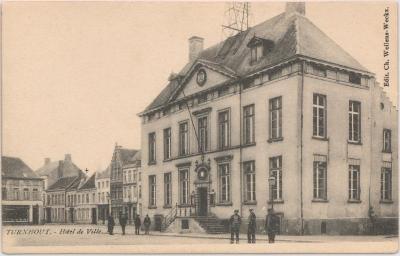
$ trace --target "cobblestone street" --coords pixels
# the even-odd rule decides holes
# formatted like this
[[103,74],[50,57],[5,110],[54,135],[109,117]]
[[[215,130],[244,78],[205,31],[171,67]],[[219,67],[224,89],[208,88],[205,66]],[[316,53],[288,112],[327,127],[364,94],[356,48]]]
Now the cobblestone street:
[[393,252],[397,250],[398,244],[398,237],[380,236],[278,236],[275,244],[267,244],[265,235],[257,235],[257,244],[247,244],[246,234],[241,234],[240,244],[229,245],[229,234],[216,235],[202,234],[176,234],[153,232],[149,235],[135,235],[133,226],[127,226],[125,237],[118,225],[115,229],[115,235],[111,236],[106,233],[107,227],[103,225],[96,226],[92,225],[45,225],[43,226],[7,226],[3,228],[3,251],[9,252],[13,246],[20,246],[19,252],[25,248],[31,251],[35,247],[40,246],[42,252],[57,252],[57,246],[71,246],[67,248],[63,248],[63,252],[83,251],[96,249],[100,252],[163,252],[167,251],[176,252],[248,252],[252,250],[259,252],[311,252],[321,250],[348,252],[362,252],[363,248],[370,251],[376,248],[376,252],[382,251]]

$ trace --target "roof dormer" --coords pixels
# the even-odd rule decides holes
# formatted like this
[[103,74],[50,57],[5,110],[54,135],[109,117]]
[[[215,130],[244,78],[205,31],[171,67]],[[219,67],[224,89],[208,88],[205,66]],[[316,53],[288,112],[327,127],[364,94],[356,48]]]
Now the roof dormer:
[[274,42],[270,40],[254,36],[253,37],[246,46],[250,48],[250,51],[251,57],[250,64],[258,63],[257,62],[259,61],[271,51],[274,46]]

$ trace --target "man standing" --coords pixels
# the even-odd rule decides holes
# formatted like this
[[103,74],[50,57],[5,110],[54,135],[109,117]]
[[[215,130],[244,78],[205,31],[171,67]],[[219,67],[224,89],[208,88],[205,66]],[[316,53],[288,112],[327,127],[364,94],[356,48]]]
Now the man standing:
[[122,230],[122,235],[125,235],[125,229],[127,222],[127,217],[124,213],[120,212],[119,222],[121,226]]
[[115,223],[113,218],[111,214],[108,216],[108,233],[111,235],[113,235],[113,230]]
[[239,241],[239,233],[241,222],[241,216],[237,213],[239,213],[239,210],[234,210],[234,214],[230,217],[230,221],[231,235],[231,239],[230,241],[232,245],[234,242],[234,234],[236,237],[236,242],[238,245]]
[[250,215],[249,213],[248,224],[248,243],[255,243],[255,239],[256,225],[256,216],[253,210],[254,209],[249,209]]
[[266,221],[265,223],[266,227],[266,231],[268,235],[268,239],[269,243],[274,243],[275,239],[276,229],[277,220],[276,219],[277,217],[274,212],[273,209],[268,209],[268,213],[266,217]]
[[135,230],[135,235],[140,235],[140,231],[141,223],[140,215],[136,215],[135,222],[134,220]]
[[151,221],[147,213],[146,216],[144,220],[145,232],[145,234],[149,235],[147,234],[149,234],[150,224],[151,226]]

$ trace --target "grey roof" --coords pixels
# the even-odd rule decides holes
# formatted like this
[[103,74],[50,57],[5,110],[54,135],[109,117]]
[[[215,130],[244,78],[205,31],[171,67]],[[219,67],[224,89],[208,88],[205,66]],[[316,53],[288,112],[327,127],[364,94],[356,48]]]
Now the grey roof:
[[[295,57],[302,56],[364,72],[370,72],[325,34],[309,20],[303,15],[296,13],[289,15],[282,13],[247,30],[239,33],[217,44],[202,51],[197,59],[186,64],[179,73],[181,77],[186,76],[193,66],[200,62],[206,63],[216,68],[220,68],[220,71],[228,71],[238,76],[245,76],[262,69],[270,67]],[[254,36],[274,42],[274,46],[270,52],[256,64],[250,65],[250,48],[246,46]],[[178,91],[181,85],[179,78],[169,82],[161,92],[145,110],[144,112],[160,107],[166,104],[171,100],[174,93]]]
[[79,188],[80,190],[87,189],[93,189],[97,188],[95,186],[95,180],[96,174],[94,174]]
[[27,165],[19,158],[13,157],[2,156],[1,168],[2,174],[2,178],[11,178],[30,179],[40,179],[40,177]]
[[110,178],[110,176],[111,170],[109,165],[105,170],[101,172],[97,172],[96,175],[96,177],[97,179]]
[[134,155],[138,152],[138,150],[132,149],[128,149],[120,148],[119,151],[120,158],[123,165],[124,165],[132,163],[131,160]]
[[48,191],[55,190],[66,189],[70,187],[72,185],[77,181],[79,181],[79,176],[73,176],[71,177],[64,177],[59,179],[52,185],[46,190]]
[[36,173],[40,176],[45,176],[49,175],[53,172],[58,172],[58,168],[62,168],[63,177],[70,176],[75,176],[79,174],[80,170],[72,161],[65,160],[62,160],[58,161],[54,161],[44,165],[37,170],[36,169]]

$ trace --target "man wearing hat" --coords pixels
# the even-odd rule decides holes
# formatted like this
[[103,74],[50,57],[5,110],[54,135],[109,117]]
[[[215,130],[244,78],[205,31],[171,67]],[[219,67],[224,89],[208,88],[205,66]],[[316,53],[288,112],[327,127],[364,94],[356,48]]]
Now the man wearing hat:
[[234,214],[231,216],[230,221],[231,235],[231,239],[230,241],[232,245],[234,242],[234,236],[236,236],[236,242],[238,245],[239,241],[239,233],[241,222],[241,217],[239,214],[239,210],[234,210]]
[[255,239],[256,225],[256,216],[253,210],[254,209],[249,209],[250,214],[249,212],[248,223],[248,234],[247,232],[248,238],[248,243],[255,243]]

